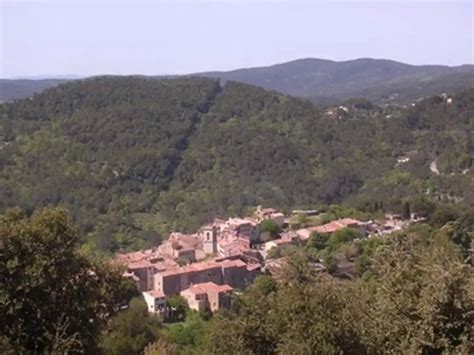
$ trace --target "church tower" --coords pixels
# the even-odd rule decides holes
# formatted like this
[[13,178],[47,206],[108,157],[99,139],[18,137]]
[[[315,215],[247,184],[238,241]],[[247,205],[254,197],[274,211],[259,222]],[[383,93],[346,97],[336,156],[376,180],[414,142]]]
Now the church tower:
[[217,253],[217,229],[215,226],[209,225],[211,226],[206,226],[202,228],[202,233],[204,240],[203,245],[203,249],[206,254],[213,254]]

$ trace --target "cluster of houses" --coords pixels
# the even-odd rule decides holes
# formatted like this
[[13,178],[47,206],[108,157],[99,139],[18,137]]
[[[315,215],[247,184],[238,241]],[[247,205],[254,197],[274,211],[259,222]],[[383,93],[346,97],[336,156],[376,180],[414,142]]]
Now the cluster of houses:
[[262,255],[252,246],[257,242],[259,235],[258,224],[264,220],[271,220],[281,227],[284,223],[284,215],[273,209],[258,209],[254,218],[230,218],[226,220],[215,219],[212,223],[202,226],[195,234],[171,233],[168,239],[156,248],[148,250],[116,255],[117,259],[126,266],[127,270],[124,275],[134,281],[142,293],[150,311],[166,315],[167,310],[166,303],[167,298],[176,295],[180,295],[186,299],[190,308],[197,310],[207,309],[214,311],[229,305],[229,296],[234,289],[241,290],[254,280],[257,275],[262,272],[263,262]]
[[[366,235],[383,234],[402,228],[405,222],[398,216],[391,215],[383,222],[364,222],[349,218],[339,219],[322,225],[279,233],[279,238],[262,243],[259,240],[260,233],[259,226],[262,221],[270,220],[282,228],[288,221],[282,213],[270,208],[265,209],[259,208],[253,217],[221,219],[215,219],[212,223],[202,226],[195,234],[171,233],[168,239],[156,248],[147,250],[117,255],[117,259],[127,267],[124,276],[133,280],[144,297],[150,312],[155,312],[166,316],[168,311],[166,299],[179,294],[186,300],[190,308],[198,311],[207,309],[213,312],[230,305],[230,296],[234,290],[242,290],[262,272],[279,269],[284,265],[284,260],[266,260],[267,254],[271,249],[296,244],[304,244],[313,233],[332,233],[345,228],[358,228]],[[318,265],[323,271],[325,266]]]

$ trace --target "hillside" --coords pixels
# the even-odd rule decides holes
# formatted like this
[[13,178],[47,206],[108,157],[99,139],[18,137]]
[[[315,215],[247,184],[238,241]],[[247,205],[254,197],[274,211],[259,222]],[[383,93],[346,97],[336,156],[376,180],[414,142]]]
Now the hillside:
[[438,66],[415,66],[388,60],[366,58],[340,62],[308,58],[266,67],[232,70],[234,71],[201,73],[198,75],[209,77],[243,82],[290,95],[309,98],[317,103],[330,103],[354,97],[364,97],[377,102],[392,102],[405,103],[426,96],[459,90],[474,86],[474,65],[467,65],[456,67]]
[[[222,88],[216,80],[200,78],[184,78],[161,80],[125,77],[104,77],[71,82],[46,90],[33,98],[1,104],[0,159],[0,214],[5,208],[18,205],[30,211],[41,206],[59,204],[67,208],[86,239],[86,245],[105,251],[145,247],[157,241],[171,229],[191,230],[211,218],[245,213],[246,208],[260,204],[287,209],[316,206],[320,204],[342,203],[370,211],[381,209],[399,210],[404,200],[425,196],[474,205],[472,159],[474,155],[473,130],[474,91],[461,92],[453,97],[451,104],[439,96],[427,99],[410,108],[391,106],[383,109],[366,103],[354,101],[337,117],[309,102],[235,82],[229,82]],[[438,176],[429,170],[433,160],[437,164]],[[409,162],[397,162],[401,157],[408,157]]]
[[[448,93],[474,87],[474,65],[466,65],[454,67],[435,65],[414,66],[389,60],[365,58],[341,62],[308,58],[265,67],[242,69],[223,72],[209,72],[192,74],[192,76],[219,78],[223,81],[236,81],[258,86],[292,96],[308,98],[317,104],[330,104],[356,97],[363,97],[378,103],[409,103],[420,98],[440,94],[444,92]],[[7,101],[19,98],[25,98],[66,81],[65,79],[21,80],[14,80],[0,79],[0,101]],[[148,78],[161,79],[166,77],[160,76]]]
[[41,92],[47,88],[56,86],[61,83],[67,81],[66,79],[37,79],[39,80],[31,79],[0,79],[0,102],[9,101],[15,99],[25,98],[31,96],[35,93]]

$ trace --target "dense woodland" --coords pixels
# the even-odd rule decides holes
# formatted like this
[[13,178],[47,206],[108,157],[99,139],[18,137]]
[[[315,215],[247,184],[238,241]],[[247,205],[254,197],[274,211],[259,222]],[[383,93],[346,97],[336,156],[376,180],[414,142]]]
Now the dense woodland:
[[[63,84],[33,97],[1,105],[0,190],[0,211],[17,205],[29,212],[43,206],[64,206],[80,230],[84,249],[105,252],[146,247],[156,243],[171,230],[192,230],[215,217],[245,214],[248,208],[260,204],[285,209],[315,207],[338,203],[370,213],[389,211],[400,212],[406,202],[418,207],[427,201],[444,201],[472,206],[474,202],[474,172],[472,168],[474,153],[474,90],[454,94],[450,105],[444,97],[433,96],[408,107],[393,105],[380,107],[362,99],[352,100],[343,103],[347,110],[313,105],[309,102],[239,83],[227,82],[223,88],[215,79],[185,78],[159,80],[125,77],[101,77]],[[409,162],[399,162],[400,157],[409,157]]]

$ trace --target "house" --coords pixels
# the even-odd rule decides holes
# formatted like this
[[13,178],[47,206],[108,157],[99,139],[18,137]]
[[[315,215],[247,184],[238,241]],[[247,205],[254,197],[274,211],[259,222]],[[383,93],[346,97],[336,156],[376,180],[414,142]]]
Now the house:
[[320,212],[317,210],[311,209],[313,210],[293,210],[291,214],[294,215],[304,215],[309,217],[310,216],[314,216],[318,214]]
[[348,218],[345,218],[330,222],[326,224],[319,226],[313,228],[313,232],[322,233],[332,233],[345,228],[358,228],[363,225],[363,222],[354,219]]
[[182,297],[186,299],[190,308],[198,311],[202,311],[206,309],[210,309],[212,313],[223,308],[228,308],[230,305],[230,296],[233,290],[233,288],[226,284],[220,285],[213,282],[207,282],[205,283],[195,284],[184,290],[180,293]]
[[142,293],[142,294],[147,305],[148,311],[151,313],[163,313],[166,309],[166,299],[165,295],[161,292],[157,290],[152,290],[150,291],[146,291]]
[[154,285],[155,289],[160,291],[167,296],[177,294],[195,284],[209,282],[213,282],[218,285],[227,284],[235,288],[243,288],[254,279],[260,270],[260,265],[257,267],[247,265],[246,263],[239,259],[232,260],[228,259],[217,260],[196,263],[177,268],[156,273],[154,279]]
[[187,262],[191,262],[195,261],[201,257],[200,255],[197,255],[197,251],[203,249],[203,241],[198,235],[194,234],[186,234],[175,232],[169,235],[168,239],[161,244],[158,248],[158,252],[162,257],[177,260],[186,260]]
[[229,218],[226,222],[226,229],[234,231],[240,236],[244,236],[248,238],[252,242],[257,241],[259,236],[256,221],[251,219],[233,218]]
[[274,247],[281,247],[290,245],[295,244],[297,235],[296,234],[292,234],[286,233],[288,234],[283,234],[281,238],[269,241],[264,244],[264,250],[268,252],[270,250]]
[[362,222],[354,219],[348,218],[344,218],[342,219],[336,220],[319,226],[311,227],[306,228],[298,230],[296,232],[301,240],[308,240],[312,233],[330,234],[345,228],[360,228],[365,224]]
[[270,220],[277,224],[280,228],[281,227],[283,226],[285,222],[285,218],[284,214],[272,208],[262,208],[259,206],[255,214],[257,216],[257,220],[260,222],[264,220]]
[[142,261],[138,261],[129,263],[127,267],[127,272],[134,275],[138,280],[138,287],[139,291],[146,291],[154,289],[154,279],[155,269],[153,265],[148,261],[144,260]]
[[222,236],[222,238],[218,241],[217,245],[217,249],[219,256],[224,257],[228,257],[242,254],[247,251],[251,250],[250,244],[250,240],[245,237],[241,237],[230,234],[231,235]]

